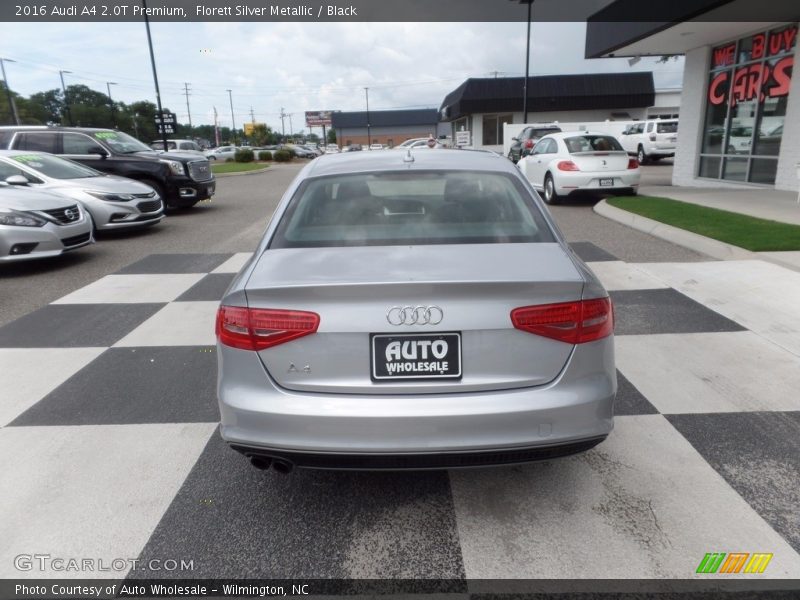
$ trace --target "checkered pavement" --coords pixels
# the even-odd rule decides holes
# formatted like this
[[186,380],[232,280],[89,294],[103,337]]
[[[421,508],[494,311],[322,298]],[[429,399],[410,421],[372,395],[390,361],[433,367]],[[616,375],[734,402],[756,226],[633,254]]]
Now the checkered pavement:
[[[174,576],[206,577],[533,578],[690,578],[706,552],[771,552],[775,556],[762,577],[800,578],[800,274],[761,261],[627,264],[588,242],[572,245],[606,284],[616,305],[619,383],[616,428],[606,442],[584,454],[555,461],[497,469],[407,473],[259,472],[224,444],[217,435],[216,370],[213,325],[216,303],[248,254],[183,254],[150,256],[0,328],[0,373],[3,379],[0,418],[0,577],[41,576],[14,570],[13,556],[43,552],[62,557],[192,559],[196,570]],[[171,576],[146,571],[135,576]]]

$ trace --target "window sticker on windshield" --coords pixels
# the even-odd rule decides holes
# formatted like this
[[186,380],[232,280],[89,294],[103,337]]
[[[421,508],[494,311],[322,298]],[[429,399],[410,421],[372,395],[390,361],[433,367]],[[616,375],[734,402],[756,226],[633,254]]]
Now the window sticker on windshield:
[[43,166],[41,162],[37,162],[40,160],[40,157],[36,155],[18,155],[10,157],[14,160],[18,162],[24,163],[36,168]]
[[93,135],[99,139],[112,139],[117,137],[115,132],[97,132]]

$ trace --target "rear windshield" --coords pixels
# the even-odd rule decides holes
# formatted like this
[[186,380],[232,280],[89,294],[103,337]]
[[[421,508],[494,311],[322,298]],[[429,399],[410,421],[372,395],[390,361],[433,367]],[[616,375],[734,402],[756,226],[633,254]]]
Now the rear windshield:
[[617,140],[613,136],[599,135],[586,135],[565,138],[565,143],[570,153],[590,152],[599,151],[623,151],[623,149]]
[[678,130],[678,122],[666,122],[662,123],[657,123],[657,133],[676,133]]
[[519,181],[506,174],[479,172],[429,172],[380,172],[354,175],[322,177],[309,180],[300,187],[285,212],[270,243],[271,248],[337,247],[345,246],[458,244],[473,243],[523,243],[555,241],[552,233],[528,192]]

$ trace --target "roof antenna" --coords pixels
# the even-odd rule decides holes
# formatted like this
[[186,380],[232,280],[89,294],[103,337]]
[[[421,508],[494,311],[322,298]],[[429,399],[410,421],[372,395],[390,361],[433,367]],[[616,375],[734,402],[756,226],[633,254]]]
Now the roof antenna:
[[410,147],[407,151],[406,155],[404,156],[403,161],[407,163],[411,163],[415,160],[413,156]]

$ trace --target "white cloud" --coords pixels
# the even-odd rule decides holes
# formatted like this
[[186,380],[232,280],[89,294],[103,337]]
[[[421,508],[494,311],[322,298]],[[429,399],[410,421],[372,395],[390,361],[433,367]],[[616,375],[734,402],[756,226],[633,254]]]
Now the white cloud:
[[[227,88],[233,89],[234,113],[238,124],[250,119],[251,105],[257,119],[279,128],[281,107],[292,114],[295,130],[303,126],[303,111],[321,109],[364,110],[364,87],[369,87],[370,109],[439,105],[446,94],[470,76],[523,75],[525,67],[525,23],[151,23],[163,103],[185,120],[184,82],[190,82],[193,122],[211,122],[215,105],[223,125],[231,123]],[[120,84],[112,88],[113,98],[127,102],[144,99],[155,100],[145,31],[142,23],[6,23],[0,25],[0,55],[19,61],[6,67],[12,88],[25,95],[59,86],[58,69],[71,70],[66,83],[82,83],[104,92],[106,80]],[[545,74],[655,70],[657,87],[680,86],[683,61],[656,64],[655,59],[644,59],[633,68],[623,59],[584,60],[585,23],[534,23],[532,29],[531,74]]]

